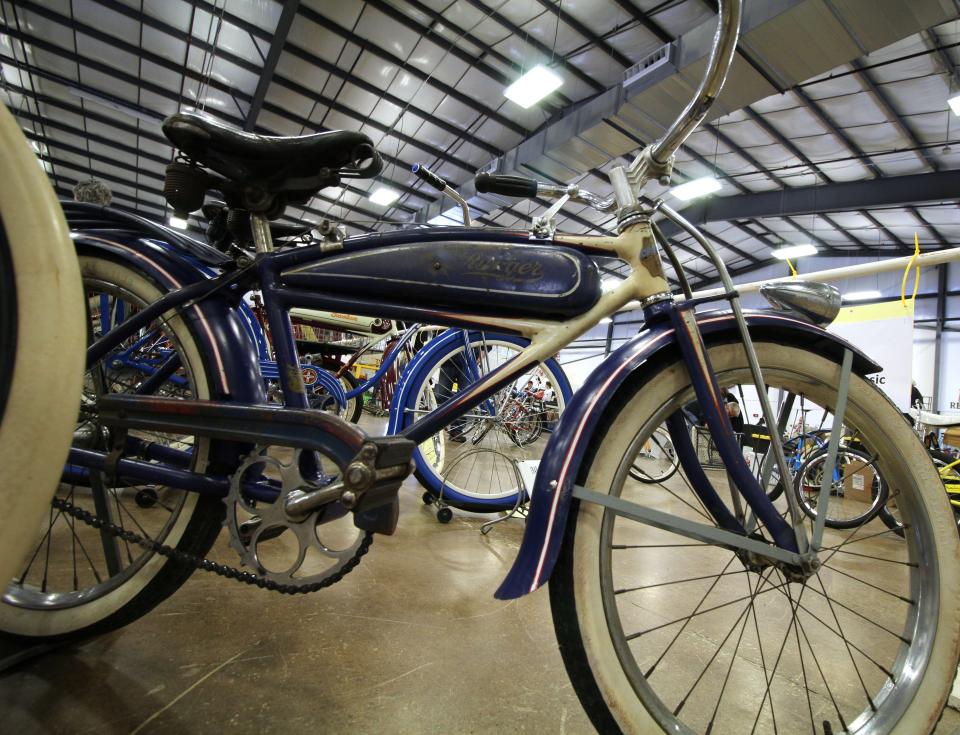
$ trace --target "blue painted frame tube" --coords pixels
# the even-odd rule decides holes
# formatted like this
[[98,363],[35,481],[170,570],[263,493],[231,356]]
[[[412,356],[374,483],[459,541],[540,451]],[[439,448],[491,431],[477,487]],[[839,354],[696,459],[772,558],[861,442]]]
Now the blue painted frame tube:
[[367,391],[371,387],[380,381],[385,373],[394,365],[404,347],[412,340],[416,333],[419,325],[414,325],[400,339],[389,356],[381,362],[380,368],[368,379],[346,394],[348,400],[356,397]]
[[299,408],[309,408],[291,323],[287,309],[280,298],[275,298],[279,289],[276,271],[268,257],[259,261],[258,271],[268,325],[272,339],[274,356],[279,368],[279,379],[286,407]]
[[[164,485],[180,489],[223,497],[229,492],[230,483],[229,479],[162,465],[125,458],[121,458],[117,464],[117,475],[122,478],[139,481],[146,483]],[[103,453],[84,449],[72,448],[68,456],[64,474],[65,478],[78,478],[84,476],[84,472],[78,472],[76,468],[104,470],[106,465],[106,457]],[[268,485],[257,483],[244,483],[244,493],[255,499],[270,502],[275,501],[279,490]]]

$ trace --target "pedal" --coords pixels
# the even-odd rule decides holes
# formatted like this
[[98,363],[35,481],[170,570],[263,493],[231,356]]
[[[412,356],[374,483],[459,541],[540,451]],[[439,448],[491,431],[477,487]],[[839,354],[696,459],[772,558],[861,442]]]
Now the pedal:
[[338,500],[343,507],[353,512],[355,526],[363,530],[390,535],[395,531],[399,513],[398,489],[413,468],[412,454],[416,444],[402,437],[369,438],[344,471],[341,482],[311,491],[294,491],[284,501],[284,510],[290,519],[301,518],[322,506]]

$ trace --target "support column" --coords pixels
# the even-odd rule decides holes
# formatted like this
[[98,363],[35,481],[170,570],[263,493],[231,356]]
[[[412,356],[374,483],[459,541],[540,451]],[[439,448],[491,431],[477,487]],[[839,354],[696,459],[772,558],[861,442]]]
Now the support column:
[[938,267],[938,279],[936,312],[934,358],[933,397],[933,404],[930,408],[935,412],[939,410],[939,404],[941,393],[941,374],[942,340],[946,315],[946,295],[949,263],[944,263]]

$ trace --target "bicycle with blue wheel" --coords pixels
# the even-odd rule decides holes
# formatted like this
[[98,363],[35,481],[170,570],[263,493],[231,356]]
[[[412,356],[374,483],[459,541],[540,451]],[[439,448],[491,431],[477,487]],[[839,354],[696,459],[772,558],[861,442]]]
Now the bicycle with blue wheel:
[[[615,197],[605,201],[579,188],[524,182],[525,189],[617,214],[617,235],[565,235],[546,222],[532,232],[453,228],[378,233],[291,249],[274,249],[268,219],[344,178],[374,177],[383,165],[371,142],[361,133],[334,132],[296,138],[267,138],[234,131],[195,113],[174,114],[163,128],[180,153],[167,172],[165,195],[179,214],[197,210],[210,189],[251,220],[251,242],[221,275],[210,279],[152,244],[75,238],[91,305],[104,293],[129,305],[126,320],[101,334],[92,322],[78,435],[33,557],[3,595],[0,629],[22,636],[68,638],[116,628],[146,613],[198,569],[287,595],[317,591],[342,579],[369,553],[374,536],[397,530],[399,490],[418,446],[480,406],[612,313],[638,301],[645,327],[598,366],[567,405],[539,463],[522,544],[497,598],[516,599],[546,585],[561,654],[574,690],[600,732],[929,732],[945,704],[958,659],[960,541],[936,469],[901,415],[866,376],[879,367],[809,315],[816,288],[791,307],[789,290],[779,295],[780,310],[744,313],[726,269],[705,237],[666,203],[639,198],[649,180],[669,181],[675,151],[707,113],[732,63],[741,11],[739,0],[721,0],[718,31],[697,95],[669,129],[628,165],[610,171]],[[328,309],[510,334],[523,342],[515,355],[388,437],[371,436],[350,423],[308,408],[288,314],[290,308]],[[842,433],[856,434],[881,472],[903,520],[903,541],[874,519],[842,531],[826,524],[832,499],[825,471],[816,513],[805,513],[792,492],[772,500],[766,491],[774,468],[791,476],[776,432],[758,477],[747,464],[722,402],[724,389],[752,383],[767,427],[782,426],[798,396],[826,412],[831,430],[825,467],[835,466]],[[690,235],[718,269],[729,311],[710,310],[694,296],[655,218],[664,216]],[[262,292],[279,367],[284,406],[267,405],[257,359],[235,310],[251,289]],[[149,380],[115,390],[109,359],[112,352],[157,328],[177,352]],[[665,423],[681,469],[661,483],[638,481],[630,473],[641,447]],[[696,399],[727,472],[706,474],[698,462],[681,409]],[[619,258],[630,270],[622,285],[603,294],[593,256]],[[220,532],[226,532],[241,567],[213,562],[204,556]],[[145,510],[130,502],[139,483],[162,485],[161,501]],[[478,188],[516,192],[516,179],[480,178]],[[681,294],[670,289],[660,253],[673,262]],[[470,344],[464,363],[484,358],[483,344]],[[169,386],[171,376],[186,377],[188,388]]]

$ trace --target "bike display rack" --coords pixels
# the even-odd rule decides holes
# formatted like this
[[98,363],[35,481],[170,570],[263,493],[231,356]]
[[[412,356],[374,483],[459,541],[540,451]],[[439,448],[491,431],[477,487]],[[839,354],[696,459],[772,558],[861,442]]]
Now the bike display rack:
[[518,492],[516,501],[513,507],[503,515],[485,523],[481,527],[481,533],[486,535],[493,525],[518,515],[525,517],[526,513],[523,509],[529,498],[526,482],[523,476],[518,460],[499,450],[481,447],[471,449],[458,456],[445,471],[443,475],[439,495],[434,498],[432,493],[425,492],[423,496],[425,501],[430,498],[429,504],[437,507],[437,519],[442,523],[448,523],[452,518],[450,507],[443,502],[443,492],[447,485],[447,480],[450,475],[463,460],[483,454],[489,454],[502,459],[512,468],[519,488],[523,488],[523,492]]

